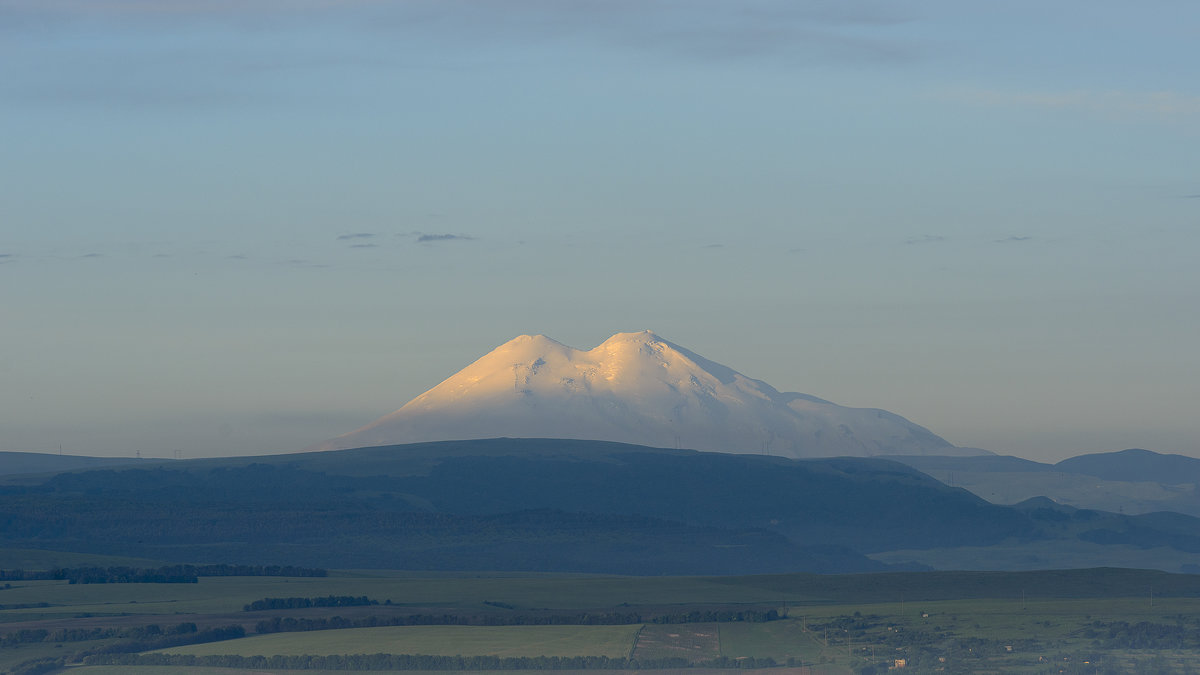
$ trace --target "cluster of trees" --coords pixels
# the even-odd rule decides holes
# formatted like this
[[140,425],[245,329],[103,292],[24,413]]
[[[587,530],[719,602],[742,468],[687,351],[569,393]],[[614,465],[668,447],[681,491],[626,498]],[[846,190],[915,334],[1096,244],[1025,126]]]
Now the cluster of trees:
[[196,624],[192,622],[184,622],[164,628],[157,624],[124,628],[108,628],[104,627],[82,628],[63,628],[55,631],[49,635],[48,641],[59,642],[80,642],[94,640],[117,638],[123,638],[141,640],[166,635],[184,635],[199,632]]
[[74,629],[64,628],[55,631],[48,636],[47,641],[60,642],[78,642],[102,639],[119,638],[139,641],[158,640],[166,636],[182,636],[200,633],[197,626],[194,622],[184,622],[164,628],[158,624],[152,624],[121,628],[110,628],[96,627],[89,629]]
[[238,565],[220,564],[200,565],[181,564],[150,568],[139,568],[122,566],[104,567],[89,566],[35,571],[19,570],[0,570],[0,581],[53,580],[67,580],[72,583],[196,583],[199,577],[252,576],[319,577],[325,577],[328,573],[326,569],[298,567],[287,565]]
[[88,650],[76,655],[77,658],[91,655],[126,654],[186,645],[231,640],[245,637],[246,633],[244,626],[236,624],[180,634],[166,634],[119,642]]
[[42,675],[56,671],[64,667],[67,661],[66,657],[46,657],[30,660],[20,663],[13,667],[7,672],[12,675]]
[[641,619],[631,623],[653,623],[657,624],[727,622],[748,622],[757,623],[773,621],[781,618],[777,610],[773,609],[765,610],[746,609],[742,610],[716,609],[712,610],[693,610],[685,613],[663,614]]
[[12,631],[7,633],[0,638],[0,647],[10,647],[18,645],[42,642],[51,634],[47,629],[22,629],[24,630]]
[[379,601],[371,599],[366,596],[332,596],[308,598],[304,597],[268,598],[259,599],[243,606],[243,611],[248,612],[253,611],[323,607],[345,607],[379,605]]
[[125,567],[86,567],[82,568],[62,569],[52,570],[53,579],[66,580],[71,584],[137,583],[198,583],[198,576],[177,570],[168,570],[168,568],[152,569],[144,569]]
[[765,668],[780,665],[773,659],[732,659],[723,657],[694,663],[679,657],[656,659],[629,659],[600,656],[582,657],[554,657],[440,656],[379,653],[375,654],[275,656],[267,656],[144,654],[98,655],[85,658],[85,665],[155,666],[188,667],[216,667],[252,669],[376,671],[399,670],[475,671],[480,670],[617,670],[703,668]]
[[757,610],[712,610],[670,614],[645,617],[635,612],[524,615],[518,614],[493,614],[471,615],[443,614],[421,614],[397,616],[372,616],[353,618],[335,617],[275,617],[257,622],[255,632],[261,634],[391,626],[444,625],[510,626],[515,625],[626,625],[646,623],[668,624],[683,623],[732,622],[736,621],[761,622],[776,620],[781,618],[776,610],[761,611]]
[[245,636],[246,630],[240,625],[233,625],[200,631],[195,623],[185,622],[164,629],[159,624],[121,628],[59,629],[52,632],[46,629],[26,629],[10,632],[0,637],[0,647],[14,647],[18,645],[45,642],[80,642],[94,640],[120,638],[124,641],[98,648],[94,653],[122,653],[232,639]]

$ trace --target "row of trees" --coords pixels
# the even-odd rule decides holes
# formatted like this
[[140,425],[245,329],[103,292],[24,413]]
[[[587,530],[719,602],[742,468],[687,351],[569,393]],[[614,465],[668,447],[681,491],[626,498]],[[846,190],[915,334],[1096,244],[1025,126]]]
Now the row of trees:
[[167,634],[113,643],[77,654],[77,658],[92,655],[126,654],[186,645],[231,640],[245,637],[246,633],[244,626],[236,624],[187,633]]
[[11,647],[16,645],[43,642],[78,642],[118,638],[137,640],[155,639],[164,636],[186,635],[199,632],[197,626],[194,622],[185,622],[164,628],[157,624],[119,628],[110,627],[74,628],[60,628],[52,632],[46,629],[26,629],[9,632],[0,637],[0,647]]
[[124,640],[97,648],[87,653],[125,653],[240,638],[246,635],[245,627],[236,624],[199,631],[195,623],[185,622],[165,629],[156,624],[119,629],[98,627],[90,629],[60,629],[53,632],[46,629],[25,629],[7,633],[0,638],[0,647],[15,647],[19,645],[46,642],[78,642],[118,638]]
[[311,608],[318,607],[345,607],[379,605],[379,601],[371,599],[366,596],[331,596],[309,598],[305,597],[267,598],[260,599],[243,606],[244,612],[271,610]]
[[423,614],[392,616],[370,616],[354,618],[335,617],[274,617],[260,621],[254,627],[258,634],[391,626],[442,625],[510,626],[515,625],[626,625],[646,623],[662,624],[726,622],[765,622],[781,618],[776,610],[759,611],[755,610],[713,610],[672,613],[647,617],[635,612],[561,614],[492,614],[470,615],[444,614]]

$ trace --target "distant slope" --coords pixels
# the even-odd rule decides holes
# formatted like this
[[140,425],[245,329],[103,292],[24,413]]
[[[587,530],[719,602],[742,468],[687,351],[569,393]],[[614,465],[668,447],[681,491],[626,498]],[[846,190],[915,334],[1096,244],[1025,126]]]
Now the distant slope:
[[1178,455],[1168,455],[1142,450],[1127,450],[1119,452],[1083,455],[1051,465],[1006,456],[954,457],[926,457],[896,456],[892,458],[924,472],[948,484],[965,488],[993,503],[1014,504],[1035,497],[1043,496],[1070,506],[1134,514],[1168,510],[1200,517],[1200,460]]
[[20,474],[34,474],[135,464],[142,460],[127,458],[109,458],[25,452],[0,452],[0,476]]
[[[864,458],[793,460],[776,457],[661,449],[604,442],[544,439],[489,439],[246,458],[194,460],[149,467],[68,472],[35,483],[14,480],[0,487],[0,547],[66,550],[195,562],[279,563],[340,568],[478,569],[656,574],[712,574],[867,571],[882,567],[863,552],[884,561],[927,563],[954,559],[936,551],[981,550],[985,564],[1015,547],[1042,547],[1039,551],[1089,551],[1088,564],[1129,564],[1178,570],[1200,552],[1200,520],[1177,515],[1136,518],[1034,502],[1016,508],[997,506],[891,460]],[[995,566],[1030,567],[1031,560],[1008,560]],[[1036,559],[1058,562],[1062,556]]]
[[1056,469],[1063,472],[1090,475],[1113,481],[1138,482],[1154,482],[1172,485],[1200,483],[1200,459],[1174,454],[1164,454],[1142,449],[1128,449],[1122,451],[1081,455],[1064,460],[1055,465]]
[[661,447],[681,447],[720,452],[766,454],[790,457],[873,456],[893,454],[979,454],[984,451],[957,448],[925,428],[884,410],[843,407],[807,394],[780,392],[763,381],[752,379],[644,330],[638,333],[618,333],[590,351],[574,349],[542,335],[520,336],[502,345],[392,413],[364,427],[318,445],[314,449],[327,450],[448,440],[508,437],[602,440]]
[[975,473],[1002,472],[1010,473],[1017,472],[1028,472],[1032,473],[1054,471],[1054,466],[1012,456],[998,455],[960,456],[921,456],[893,455],[888,458],[900,462],[926,473],[936,472],[963,471]]
[[874,459],[790,460],[774,457],[657,449],[611,443],[533,439],[500,439],[224,460],[195,460],[150,468],[62,473],[39,484],[0,487],[0,545],[26,548],[63,549],[174,560],[270,562],[337,567],[397,567],[421,569],[498,569],[660,574],[868,571],[883,568],[860,552],[914,542],[923,545],[986,544],[1029,533],[1025,517],[943,485],[903,465]]

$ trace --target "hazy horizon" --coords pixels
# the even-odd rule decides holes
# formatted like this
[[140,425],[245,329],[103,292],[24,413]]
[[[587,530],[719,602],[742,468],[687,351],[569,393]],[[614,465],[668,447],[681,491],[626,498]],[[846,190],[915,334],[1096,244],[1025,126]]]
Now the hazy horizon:
[[1200,457],[1197,294],[1200,287],[1200,90],[1193,76],[1200,6],[1181,2],[1129,3],[783,2],[459,0],[368,1],[0,0],[0,114],[5,146],[0,168],[0,450],[109,456],[198,457],[297,451],[386,415],[516,335],[540,333],[585,350],[617,332],[645,329],[778,389],[900,414],[955,444],[1044,461],[1133,447]]

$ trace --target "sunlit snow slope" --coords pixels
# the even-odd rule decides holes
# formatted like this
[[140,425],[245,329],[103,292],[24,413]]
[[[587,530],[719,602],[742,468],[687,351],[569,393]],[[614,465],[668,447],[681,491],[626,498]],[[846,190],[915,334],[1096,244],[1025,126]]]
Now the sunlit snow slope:
[[395,412],[365,427],[321,444],[315,449],[338,449],[442,440],[505,437],[589,439],[739,453],[766,453],[791,457],[866,456],[889,454],[978,454],[959,449],[924,428],[886,411],[843,407],[802,393],[784,393],[647,332],[616,334],[591,351],[577,350],[542,335],[523,335],[504,344]]

